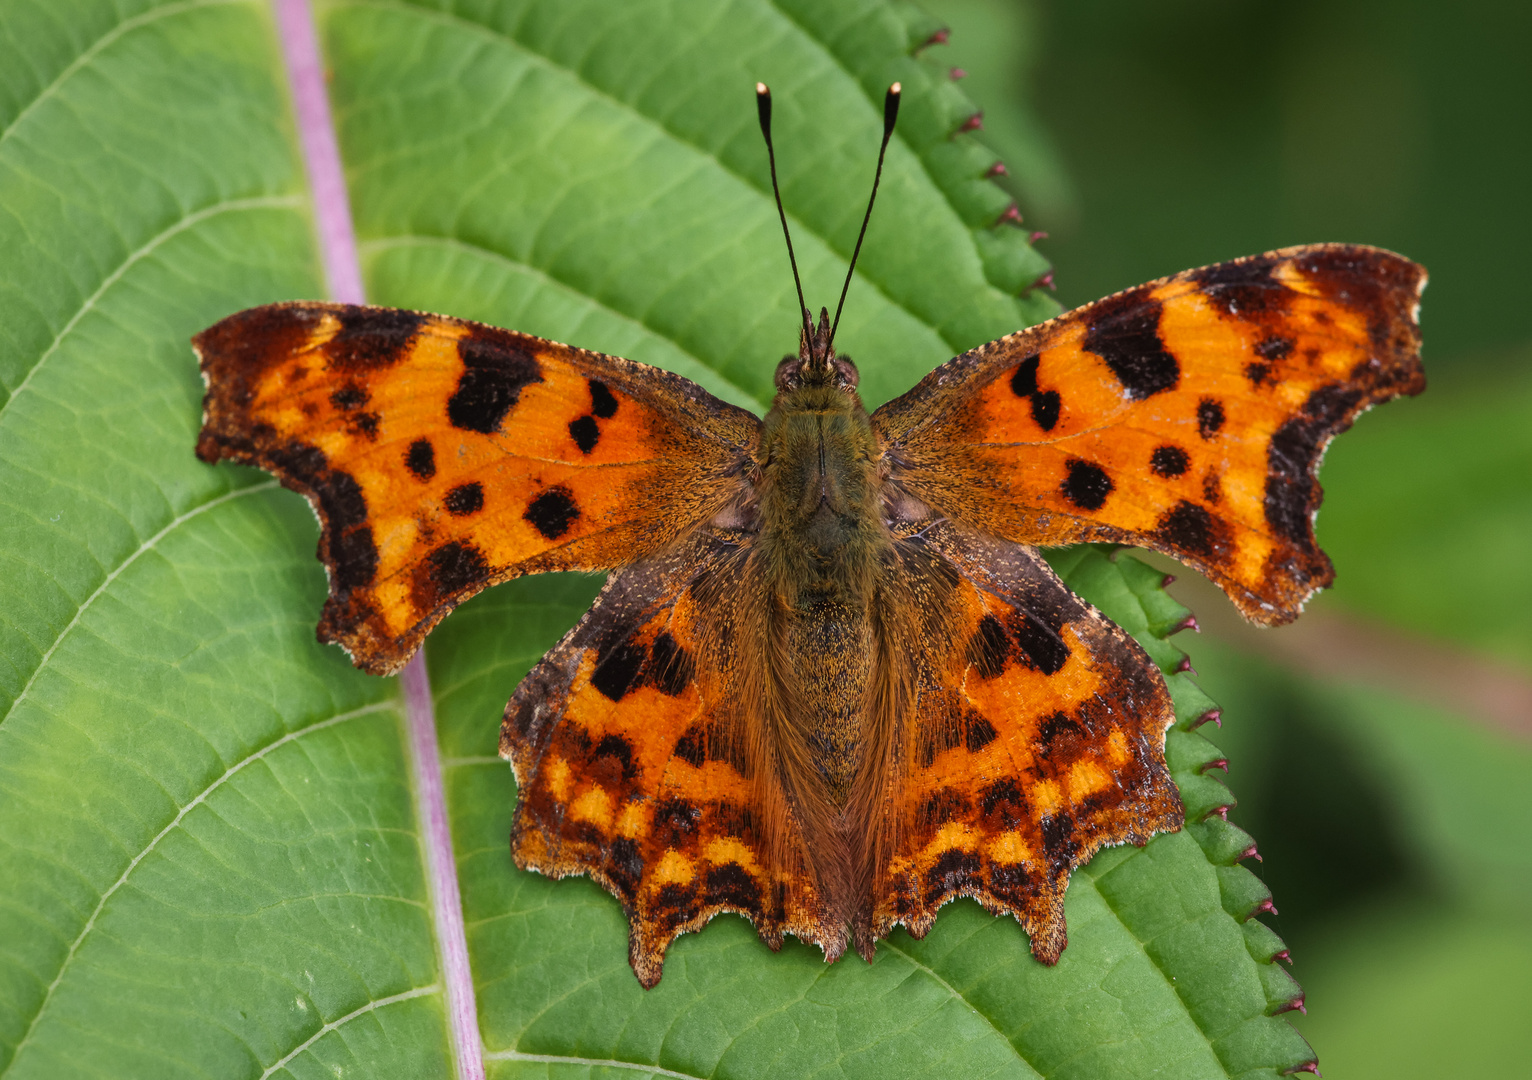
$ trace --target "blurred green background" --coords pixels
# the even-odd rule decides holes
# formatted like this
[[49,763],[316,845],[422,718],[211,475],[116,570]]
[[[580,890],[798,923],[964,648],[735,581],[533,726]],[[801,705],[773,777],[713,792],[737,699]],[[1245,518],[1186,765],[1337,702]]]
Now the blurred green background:
[[1239,821],[1257,837],[1280,914],[1270,921],[1289,943],[1310,1011],[1296,1019],[1331,1079],[1532,1076],[1526,1036],[1532,1004],[1532,475],[1532,329],[1526,318],[1532,246],[1532,5],[1492,0],[1458,3],[1299,0],[1279,5],[1198,0],[931,0],[925,5],[952,28],[939,58],[962,70],[1030,229],[1042,230],[1065,307],[1192,266],[1296,243],[1343,240],[1389,247],[1424,263],[1432,273],[1422,310],[1429,392],[1368,414],[1330,450],[1322,476],[1327,495],[1318,530],[1339,579],[1294,627],[1262,632],[1244,628],[1226,601],[1188,571],[1172,589],[1203,621],[1202,637],[1180,639],[1227,718],[1215,740],[1229,752]]

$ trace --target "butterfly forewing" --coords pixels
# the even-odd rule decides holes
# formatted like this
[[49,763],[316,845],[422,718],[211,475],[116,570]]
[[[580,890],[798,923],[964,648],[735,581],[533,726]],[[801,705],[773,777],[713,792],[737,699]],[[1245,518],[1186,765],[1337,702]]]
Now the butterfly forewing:
[[1291,620],[1311,594],[1333,580],[1332,566],[1316,544],[1312,522],[1322,497],[1316,473],[1327,442],[1372,404],[1424,389],[1416,314],[1425,271],[1397,255],[1371,248],[1321,245],[1289,249],[1195,270],[1117,294],[958,357],[873,415],[897,485],[945,514],[1007,539],[1042,545],[1089,540],[1122,541],[1163,551],[1198,567],[1224,588],[1248,617],[1272,624]]
[[286,303],[243,311],[194,338],[208,386],[199,454],[206,462],[226,458],[267,468],[310,499],[324,527],[319,553],[330,574],[330,594],[320,626],[320,639],[344,645],[360,668],[379,674],[397,671],[450,608],[487,585],[526,573],[617,568],[671,543],[739,494],[741,465],[755,442],[756,418],[659,369],[476,323],[400,310],[319,303]]

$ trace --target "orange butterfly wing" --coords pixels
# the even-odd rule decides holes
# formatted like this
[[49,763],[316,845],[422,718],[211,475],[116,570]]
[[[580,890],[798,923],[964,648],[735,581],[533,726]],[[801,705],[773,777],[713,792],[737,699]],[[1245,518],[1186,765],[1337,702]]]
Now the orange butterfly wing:
[[847,931],[831,918],[805,859],[800,834],[789,820],[787,844],[770,842],[771,822],[783,823],[782,795],[771,772],[770,754],[750,733],[751,709],[740,709],[742,615],[741,584],[748,576],[750,534],[704,529],[674,552],[638,563],[615,575],[582,621],[528,674],[507,707],[501,733],[501,754],[512,761],[520,788],[511,845],[518,866],[556,877],[589,874],[621,902],[630,924],[630,963],[645,988],[658,983],[667,946],[681,933],[696,931],[721,911],[747,916],[770,947],[779,949],[785,932],[822,945],[831,960],[843,950]]
[[1328,441],[1371,405],[1424,389],[1416,311],[1426,275],[1420,266],[1378,248],[1318,245],[1288,249],[1185,272],[1096,302],[957,357],[873,415],[895,486],[943,514],[1012,541],[1047,545],[1089,540],[1118,541],[1160,550],[1198,568],[1224,588],[1248,618],[1268,623],[1290,622],[1310,595],[1333,580],[1332,566],[1315,541],[1312,522],[1322,495],[1316,473]]
[[[1063,899],[1070,872],[1105,845],[1146,842],[1154,833],[1179,829],[1183,811],[1163,757],[1165,731],[1174,719],[1173,704],[1154,664],[1131,636],[1069,590],[1034,549],[994,539],[942,519],[906,526],[904,565],[920,565],[909,550],[917,544],[946,571],[918,570],[912,590],[945,612],[949,645],[923,656],[916,709],[896,739],[895,776],[889,792],[891,852],[873,901],[871,934],[881,938],[901,922],[923,937],[941,905],[959,896],[973,897],[995,914],[1011,914],[1026,928],[1038,959],[1055,963],[1065,944]],[[931,579],[951,582],[946,590],[931,590]]]
[[208,388],[198,456],[210,463],[224,457],[265,468],[311,500],[324,529],[318,553],[329,571],[330,593],[319,628],[319,639],[344,645],[358,666],[378,675],[403,666],[429,630],[458,603],[490,584],[530,572],[614,569],[665,547],[739,497],[743,472],[760,421],[710,396],[689,381],[659,369],[472,322],[400,310],[321,303],[283,303],[239,312],[194,338]]

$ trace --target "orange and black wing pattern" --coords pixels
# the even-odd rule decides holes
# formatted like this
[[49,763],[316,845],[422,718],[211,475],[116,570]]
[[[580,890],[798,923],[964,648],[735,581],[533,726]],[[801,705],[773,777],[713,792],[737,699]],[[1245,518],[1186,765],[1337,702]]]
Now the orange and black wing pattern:
[[950,646],[922,657],[917,706],[896,737],[896,781],[889,790],[891,852],[873,901],[872,934],[880,938],[902,923],[919,938],[930,928],[941,905],[958,897],[973,897],[994,914],[1011,914],[1027,929],[1037,959],[1054,964],[1066,943],[1063,900],[1070,872],[1106,845],[1145,843],[1155,833],[1178,830],[1183,820],[1180,799],[1164,762],[1164,734],[1175,718],[1170,696],[1154,664],[1130,635],[1071,592],[1032,548],[999,540],[940,519],[911,526],[899,544],[902,564],[917,576],[909,588],[934,598],[929,580],[940,579]]
[[319,627],[319,639],[344,645],[358,666],[377,675],[395,672],[409,659],[427,632],[458,603],[490,584],[530,572],[615,569],[666,547],[740,496],[759,420],[714,398],[684,378],[640,364],[477,323],[410,311],[301,301],[251,309],[225,319],[194,338],[208,389],[198,455],[209,463],[225,458],[265,468],[311,501],[324,529],[318,554],[329,571],[330,593]]
[[1108,297],[955,358],[873,415],[893,485],[945,515],[1008,540],[1043,545],[1099,540],[1123,542],[1163,551],[1196,567],[1225,589],[1248,618],[1273,625],[1293,620],[1311,594],[1331,582],[1334,569],[1316,543],[1312,524],[1322,496],[1316,473],[1328,441],[1372,405],[1424,389],[1417,312],[1426,272],[1401,256],[1367,246],[1317,245],[1286,249],[1186,272]]
[[520,788],[511,845],[517,865],[558,878],[587,873],[619,900],[630,923],[630,963],[645,988],[659,982],[666,949],[679,934],[697,930],[722,911],[746,915],[769,946],[778,950],[786,933],[824,945],[831,960],[843,948],[847,932],[831,918],[795,829],[785,844],[771,842],[770,825],[782,806],[769,751],[751,736],[752,715],[742,689],[740,647],[750,634],[739,623],[739,583],[747,574],[751,536],[704,528],[676,549],[616,573],[585,618],[527,675],[507,707],[501,733],[501,755],[511,759]]

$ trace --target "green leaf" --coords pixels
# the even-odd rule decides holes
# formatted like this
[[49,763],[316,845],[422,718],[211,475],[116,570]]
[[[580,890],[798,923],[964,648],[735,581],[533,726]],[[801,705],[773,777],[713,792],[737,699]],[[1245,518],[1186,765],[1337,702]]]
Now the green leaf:
[[[430,891],[396,683],[362,676],[312,635],[325,587],[308,510],[261,474],[193,459],[201,393],[188,336],[234,309],[321,292],[308,201],[270,12],[259,3],[11,0],[0,42],[0,560],[0,1071],[7,1075],[448,1075],[453,1067]],[[781,169],[809,297],[830,305],[860,225],[886,83],[904,83],[905,109],[841,332],[873,403],[900,391],[943,358],[1056,310],[1029,287],[1047,268],[1002,216],[1008,198],[981,177],[992,157],[956,128],[975,109],[919,49],[936,27],[917,10],[865,0],[414,5],[382,1],[324,6],[320,23],[369,292],[374,301],[449,311],[673,367],[735,402],[763,405],[775,360],[794,346],[794,307],[750,95],[757,78],[775,88]],[[1237,862],[1249,839],[1216,814],[1233,800],[1204,770],[1218,754],[1191,729],[1212,707],[1183,674],[1168,675],[1180,717],[1166,747],[1193,823],[1182,833],[1102,854],[1074,878],[1067,900],[1071,944],[1057,968],[1036,965],[1016,924],[955,903],[923,942],[896,933],[870,968],[855,958],[831,967],[796,942],[772,955],[736,917],[676,943],[659,988],[641,992],[626,964],[626,928],[617,904],[586,880],[554,881],[513,870],[506,847],[515,783],[494,752],[500,710],[519,677],[590,601],[596,580],[557,576],[492,589],[447,620],[428,646],[482,1038],[495,1075],[685,1075],[1271,1076],[1309,1061],[1308,1047],[1276,1013],[1297,991],[1270,962],[1281,943],[1249,919],[1265,891]],[[1084,547],[1054,554],[1070,584],[1137,635],[1167,672],[1182,658],[1162,637],[1180,617],[1135,560]]]

